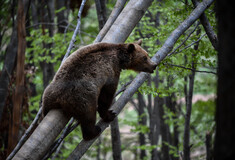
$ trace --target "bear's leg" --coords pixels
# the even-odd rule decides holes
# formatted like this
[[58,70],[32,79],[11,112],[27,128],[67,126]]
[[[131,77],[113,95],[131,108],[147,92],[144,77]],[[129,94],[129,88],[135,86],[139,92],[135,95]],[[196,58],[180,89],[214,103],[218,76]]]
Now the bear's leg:
[[116,90],[116,86],[114,85],[110,85],[108,86],[104,86],[101,90],[98,100],[98,111],[100,116],[105,122],[109,122],[113,121],[116,116],[116,113],[112,112],[114,111],[108,110],[110,107],[112,103],[114,95]]
[[92,113],[87,113],[83,116],[85,117],[80,118],[81,122],[81,127],[84,140],[90,140],[94,138],[100,134],[101,132],[101,131],[100,127],[95,125],[96,121],[96,110]]

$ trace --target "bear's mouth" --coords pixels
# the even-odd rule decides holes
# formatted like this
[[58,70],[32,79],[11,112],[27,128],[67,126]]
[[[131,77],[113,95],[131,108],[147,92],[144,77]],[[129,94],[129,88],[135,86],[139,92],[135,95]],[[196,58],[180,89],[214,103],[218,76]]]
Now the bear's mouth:
[[144,72],[153,73],[157,66],[156,64],[155,64],[151,66],[147,68],[147,66],[144,70]]

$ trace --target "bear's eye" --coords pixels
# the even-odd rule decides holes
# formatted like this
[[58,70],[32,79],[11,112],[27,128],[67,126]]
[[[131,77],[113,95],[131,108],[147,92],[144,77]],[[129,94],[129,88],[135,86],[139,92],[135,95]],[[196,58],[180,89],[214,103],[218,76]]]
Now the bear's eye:
[[143,60],[146,61],[147,61],[147,57],[143,57]]

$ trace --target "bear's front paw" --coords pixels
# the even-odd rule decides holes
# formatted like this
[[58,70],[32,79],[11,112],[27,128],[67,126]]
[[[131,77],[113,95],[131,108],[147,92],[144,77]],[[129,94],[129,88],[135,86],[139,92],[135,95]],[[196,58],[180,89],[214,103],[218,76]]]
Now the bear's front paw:
[[104,118],[103,119],[104,122],[110,122],[114,120],[114,119],[117,115],[114,111],[110,110],[106,113],[106,114]]

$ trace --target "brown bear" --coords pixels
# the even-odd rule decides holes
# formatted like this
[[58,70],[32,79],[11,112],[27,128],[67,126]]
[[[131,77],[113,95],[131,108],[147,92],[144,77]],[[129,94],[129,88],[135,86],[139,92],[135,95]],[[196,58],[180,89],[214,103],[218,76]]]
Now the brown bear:
[[44,115],[51,109],[60,107],[67,116],[72,116],[80,122],[84,140],[90,140],[100,134],[101,130],[96,124],[96,110],[104,121],[107,122],[113,121],[116,116],[114,112],[109,110],[113,100],[118,83],[121,70],[126,69],[131,69],[137,71],[142,71],[152,73],[156,67],[155,63],[151,61],[146,51],[140,47],[142,41],[140,39],[138,42],[125,44],[99,43],[89,45],[77,50],[68,57],[57,72],[49,86],[45,90],[42,101],[43,111]]

